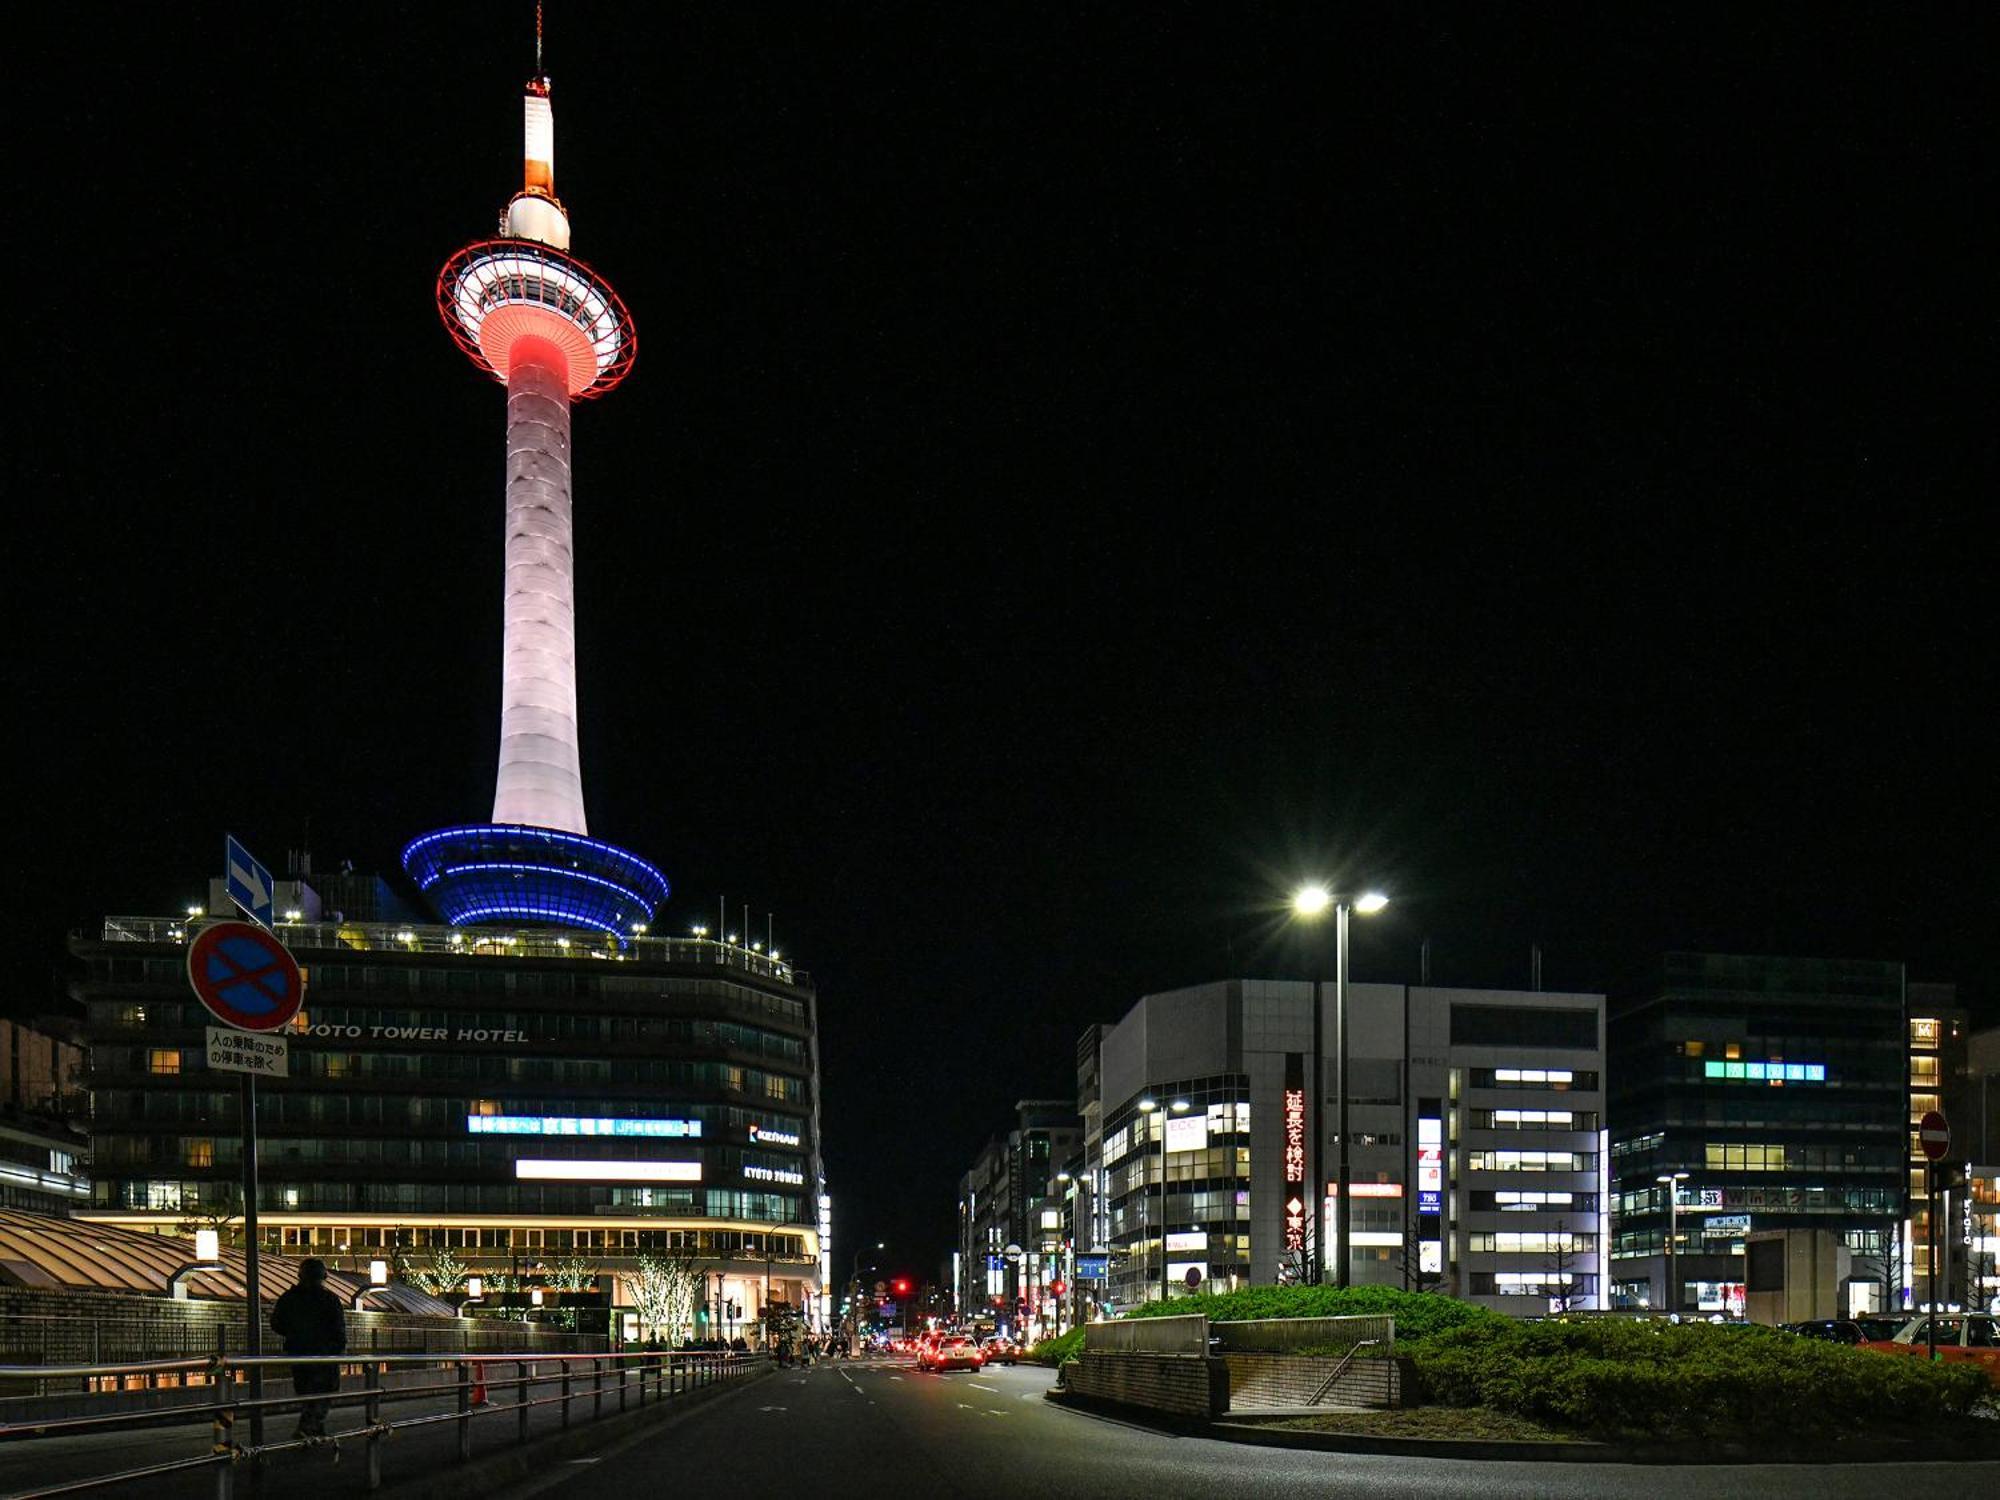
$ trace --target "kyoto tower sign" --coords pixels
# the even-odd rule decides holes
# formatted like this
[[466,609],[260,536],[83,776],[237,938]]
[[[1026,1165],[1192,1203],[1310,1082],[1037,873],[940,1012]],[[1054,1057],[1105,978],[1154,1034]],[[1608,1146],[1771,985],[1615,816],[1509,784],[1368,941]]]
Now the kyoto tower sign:
[[587,835],[577,726],[570,446],[572,402],[608,393],[629,372],[637,349],[632,318],[606,280],[570,254],[570,219],[554,191],[554,130],[549,80],[542,72],[538,13],[537,75],[525,88],[524,182],[502,212],[497,237],[471,243],[446,260],[437,282],[437,302],[446,329],[475,364],[506,386],[506,519],[503,666],[500,750],[492,823],[443,829],[417,838],[404,849],[404,866],[447,921],[454,924],[543,922],[623,933],[646,923],[669,892],[665,877],[644,859]]

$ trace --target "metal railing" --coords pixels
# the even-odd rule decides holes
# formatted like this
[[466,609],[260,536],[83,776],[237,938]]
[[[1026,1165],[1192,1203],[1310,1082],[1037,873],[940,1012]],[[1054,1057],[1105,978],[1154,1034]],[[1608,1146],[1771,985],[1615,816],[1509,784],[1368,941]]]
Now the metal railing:
[[1394,1318],[1389,1315],[1344,1315],[1340,1316],[1218,1321],[1209,1326],[1222,1351],[1289,1353],[1303,1349],[1326,1350],[1347,1348],[1362,1343],[1394,1346]]
[[1309,1398],[1307,1405],[1319,1405],[1336,1385],[1363,1349],[1379,1347],[1380,1341],[1375,1339],[1364,1339],[1349,1349]]
[[1208,1320],[1204,1314],[1110,1321],[1085,1324],[1085,1353],[1141,1353],[1206,1355],[1208,1351]]
[[[462,957],[503,957],[586,958],[727,967],[790,983],[805,978],[788,963],[751,947],[706,937],[622,936],[565,928],[464,928],[433,924],[279,920],[277,935],[294,951],[382,951]],[[101,941],[184,945],[204,919],[116,915],[103,919]]]
[[[98,1365],[0,1367],[0,1380],[56,1377],[76,1380],[201,1378],[214,1390],[212,1400],[175,1408],[175,1421],[211,1423],[207,1451],[119,1470],[57,1480],[7,1494],[6,1500],[65,1495],[211,1467],[217,1500],[230,1500],[241,1466],[327,1442],[326,1438],[265,1439],[265,1418],[315,1402],[362,1409],[363,1425],[331,1436],[365,1443],[365,1489],[381,1488],[383,1439],[399,1431],[455,1424],[455,1456],[461,1463],[473,1458],[473,1423],[477,1418],[514,1416],[514,1442],[527,1443],[532,1410],[559,1405],[561,1429],[569,1428],[577,1403],[588,1403],[589,1417],[665,1401],[757,1373],[770,1364],[767,1355],[723,1352],[634,1351],[621,1353],[561,1354],[520,1351],[441,1359],[423,1355],[225,1356]],[[160,1424],[159,1412],[118,1412],[0,1424],[0,1445],[111,1433]],[[265,1371],[288,1371],[302,1365],[361,1371],[362,1387],[319,1395],[263,1395]],[[449,1398],[449,1408],[390,1419],[384,1411],[392,1403]],[[383,1375],[408,1370],[417,1374],[412,1383],[385,1386]],[[494,1394],[512,1392],[512,1399],[494,1400]]]

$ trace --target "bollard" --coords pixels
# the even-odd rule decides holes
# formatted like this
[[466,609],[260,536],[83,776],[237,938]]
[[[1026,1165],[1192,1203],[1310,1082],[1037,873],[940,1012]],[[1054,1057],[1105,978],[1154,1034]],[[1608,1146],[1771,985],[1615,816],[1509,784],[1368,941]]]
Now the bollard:
[[471,1433],[470,1368],[466,1362],[460,1361],[455,1364],[457,1380],[457,1401],[458,1456],[461,1461],[469,1461],[472,1453]]

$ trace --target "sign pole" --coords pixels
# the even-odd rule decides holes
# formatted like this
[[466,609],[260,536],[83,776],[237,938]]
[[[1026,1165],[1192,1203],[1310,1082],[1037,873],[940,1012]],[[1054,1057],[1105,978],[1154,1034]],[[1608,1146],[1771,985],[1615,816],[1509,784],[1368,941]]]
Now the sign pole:
[[1927,1167],[1928,1202],[1927,1207],[1928,1268],[1927,1287],[1929,1293],[1930,1313],[1926,1320],[1928,1357],[1932,1364],[1937,1363],[1936,1332],[1940,1302],[1939,1295],[1937,1219],[1938,1220],[1938,1167],[1934,1160]]
[[[262,1334],[256,1104],[257,1098],[255,1074],[241,1074],[243,1193],[245,1220],[246,1352],[254,1360],[262,1355]],[[252,1446],[263,1445],[263,1411],[260,1405],[253,1405],[251,1417]],[[263,1368],[253,1363],[249,1374],[252,1403],[262,1401]]]

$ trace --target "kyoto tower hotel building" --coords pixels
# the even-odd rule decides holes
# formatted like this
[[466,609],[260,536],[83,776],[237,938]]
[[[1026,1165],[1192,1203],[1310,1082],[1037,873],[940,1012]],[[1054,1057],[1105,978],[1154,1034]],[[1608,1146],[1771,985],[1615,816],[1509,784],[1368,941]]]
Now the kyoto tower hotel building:
[[[766,1304],[787,1306],[823,1327],[828,1207],[820,1162],[816,998],[808,977],[748,935],[700,927],[671,938],[650,931],[670,887],[652,862],[588,833],[581,778],[577,710],[570,446],[573,403],[612,391],[633,367],[633,320],[606,280],[570,253],[570,217],[555,193],[552,96],[538,61],[525,93],[524,183],[504,207],[497,236],[468,244],[445,262],[436,291],[444,326],[477,367],[506,386],[505,555],[500,749],[492,821],[441,828],[409,842],[403,867],[441,922],[415,921],[379,883],[298,870],[281,886],[279,930],[308,973],[307,1004],[292,1033],[291,1076],[260,1098],[260,1217],[268,1249],[361,1265],[390,1251],[423,1265],[443,1253],[524,1296],[556,1260],[588,1260],[613,1308],[632,1310],[630,1275],[646,1253],[687,1251],[705,1270],[692,1333],[753,1336]],[[235,1080],[207,1071],[200,1010],[180,975],[187,919],[113,916],[98,936],[73,940],[93,1051],[95,1218],[162,1230],[229,1206],[240,1171]]]

